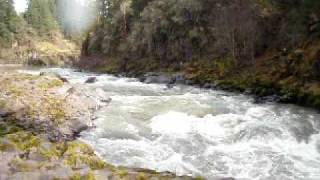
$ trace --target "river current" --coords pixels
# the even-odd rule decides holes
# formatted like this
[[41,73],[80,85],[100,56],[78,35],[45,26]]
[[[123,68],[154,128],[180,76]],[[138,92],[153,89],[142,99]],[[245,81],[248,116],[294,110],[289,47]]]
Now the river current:
[[[301,180],[320,180],[320,114],[313,110],[293,105],[287,105],[274,103],[256,104],[250,96],[219,91],[202,89],[189,86],[176,86],[170,89],[165,85],[140,83],[137,79],[77,72],[70,69],[57,69],[25,70],[23,72],[38,74],[41,71],[53,71],[68,79],[73,84],[82,84],[93,90],[103,91],[112,98],[111,103],[96,112],[95,128],[82,132],[80,139],[91,145],[99,155],[109,163],[116,165],[153,169],[159,171],[168,171],[181,175],[188,175],[201,176],[211,180],[221,177],[233,177],[237,179],[278,180],[294,179]],[[88,77],[97,77],[98,82],[91,84],[84,83]]]

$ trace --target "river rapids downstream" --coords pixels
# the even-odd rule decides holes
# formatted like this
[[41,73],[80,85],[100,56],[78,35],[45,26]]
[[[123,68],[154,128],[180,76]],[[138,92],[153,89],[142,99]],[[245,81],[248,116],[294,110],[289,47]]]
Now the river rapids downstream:
[[[73,84],[83,84],[93,90],[100,89],[106,92],[112,98],[112,102],[107,106],[96,112],[95,128],[82,132],[80,139],[91,145],[101,157],[109,163],[116,165],[153,169],[159,171],[169,171],[181,175],[188,175],[201,176],[211,180],[220,177],[233,177],[237,179],[275,179],[320,180],[320,114],[312,110],[297,106],[272,103],[260,104],[255,104],[253,99],[249,96],[213,90],[208,90],[187,86],[176,86],[169,89],[165,85],[140,83],[137,79],[116,77],[111,75],[99,75],[91,73],[76,72],[70,69],[56,69],[25,70],[22,72],[37,73],[44,71],[53,71],[68,79]],[[83,83],[90,77],[97,77],[98,82],[91,84]]]

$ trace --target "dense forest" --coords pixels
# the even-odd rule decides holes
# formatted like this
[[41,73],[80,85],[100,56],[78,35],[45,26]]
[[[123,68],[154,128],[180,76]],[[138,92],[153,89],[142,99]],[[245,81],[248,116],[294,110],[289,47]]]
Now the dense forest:
[[16,13],[13,6],[13,0],[9,0],[11,1],[1,1],[0,4],[0,47],[4,47],[8,46],[9,43],[13,41],[14,38],[18,38],[20,33],[23,31],[20,29],[23,21]]
[[161,61],[161,64],[187,62],[202,59],[212,60],[217,59],[229,59],[238,64],[249,64],[253,62],[266,51],[271,49],[291,51],[299,45],[312,40],[316,41],[320,33],[319,18],[318,10],[320,6],[320,2],[313,0],[297,0],[293,1],[277,0],[235,0],[231,1],[215,0],[180,0],[176,1],[138,0],[111,1],[101,1],[99,22],[88,45],[88,53],[94,54],[98,53],[110,56],[124,56],[120,58],[128,58],[132,61],[143,58],[147,58]]
[[92,29],[83,45],[82,60],[83,67],[90,67],[90,63],[98,71],[115,73],[124,72],[128,75],[138,76],[148,72],[160,71],[169,73],[181,72],[189,79],[200,85],[213,84],[243,91],[250,89],[260,95],[268,95],[278,93],[286,96],[286,101],[300,102],[304,104],[320,105],[320,101],[315,98],[307,98],[320,95],[320,87],[317,83],[320,76],[320,48],[319,44],[320,32],[320,2],[316,0],[213,0],[124,0],[120,1],[112,0],[101,0],[99,4],[99,17],[96,26]]

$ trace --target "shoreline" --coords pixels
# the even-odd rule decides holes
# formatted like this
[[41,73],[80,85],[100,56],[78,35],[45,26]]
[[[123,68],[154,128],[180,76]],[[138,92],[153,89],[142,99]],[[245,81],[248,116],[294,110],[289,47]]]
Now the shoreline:
[[[270,102],[284,104],[290,104],[300,106],[306,108],[310,108],[319,111],[320,109],[320,105],[307,102],[304,101],[313,96],[311,95],[305,95],[299,96],[299,93],[286,92],[288,93],[281,92],[281,88],[268,87],[264,85],[259,86],[259,85],[252,86],[252,85],[245,86],[242,84],[235,83],[231,81],[218,80],[214,80],[214,82],[197,82],[197,80],[191,80],[185,77],[187,75],[185,74],[181,76],[182,72],[169,73],[163,72],[147,72],[143,75],[139,75],[125,74],[121,72],[117,73],[111,72],[102,72],[94,70],[84,70],[80,68],[79,71],[87,72],[91,72],[101,74],[110,74],[119,77],[123,77],[134,78],[138,79],[141,83],[159,84],[163,84],[170,88],[176,85],[186,85],[198,88],[208,89],[215,90],[220,90],[233,93],[237,93],[251,96],[257,104]],[[317,95],[313,97],[318,98]],[[162,78],[165,77],[165,79]]]
[[[91,109],[97,105],[86,98],[88,92],[80,87],[73,87],[55,74],[51,74],[41,73],[41,75],[32,75],[20,73],[15,73],[7,72],[0,79],[0,84],[4,85],[0,93],[0,155],[1,159],[6,159],[0,165],[0,179],[21,178],[39,179],[44,178],[50,179],[54,178],[65,179],[78,179],[76,178],[102,180],[107,178],[124,179],[177,179],[204,179],[199,177],[181,176],[177,176],[172,173],[166,172],[158,172],[151,170],[137,168],[117,167],[109,164],[96,154],[93,149],[80,139],[77,138],[77,134],[91,126],[93,119],[93,114],[96,109]],[[70,89],[73,89],[72,95],[65,95]],[[65,97],[63,102],[59,101],[60,97]],[[107,97],[103,97],[102,101],[106,102]],[[34,101],[40,101],[37,106]],[[70,109],[70,107],[76,107],[76,109]]]
[[[78,69],[78,70],[99,73],[103,73],[126,77],[137,78],[142,82],[148,79],[146,83],[154,82],[155,83],[166,84],[170,87],[176,84],[180,84],[189,85],[201,88],[222,90],[232,92],[243,93],[254,97],[257,103],[269,102],[273,102],[285,104],[293,104],[308,108],[312,108],[316,110],[320,110],[320,81],[311,79],[300,79],[299,76],[291,76],[284,78],[280,78],[282,71],[274,75],[269,75],[275,72],[269,72],[269,68],[261,61],[257,67],[244,67],[240,70],[236,70],[231,68],[224,70],[218,69],[214,67],[210,67],[210,62],[204,62],[197,65],[191,64],[193,63],[183,65],[183,67],[176,69],[173,67],[163,67],[153,61],[148,62],[129,62],[124,66],[122,60],[115,58],[92,57],[82,57],[79,63],[72,66]],[[227,71],[223,75],[222,71]],[[278,63],[279,67],[281,64],[279,61]]]

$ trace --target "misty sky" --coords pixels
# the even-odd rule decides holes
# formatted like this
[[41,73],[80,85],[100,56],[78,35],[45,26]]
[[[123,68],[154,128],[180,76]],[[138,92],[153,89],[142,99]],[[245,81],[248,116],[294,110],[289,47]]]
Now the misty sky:
[[[27,6],[27,0],[14,0],[15,6],[16,11],[19,13],[24,12],[26,10]],[[83,2],[86,0],[79,0],[77,1]]]
[[14,0],[15,6],[16,11],[19,13],[24,12],[27,6],[27,1],[25,0]]

